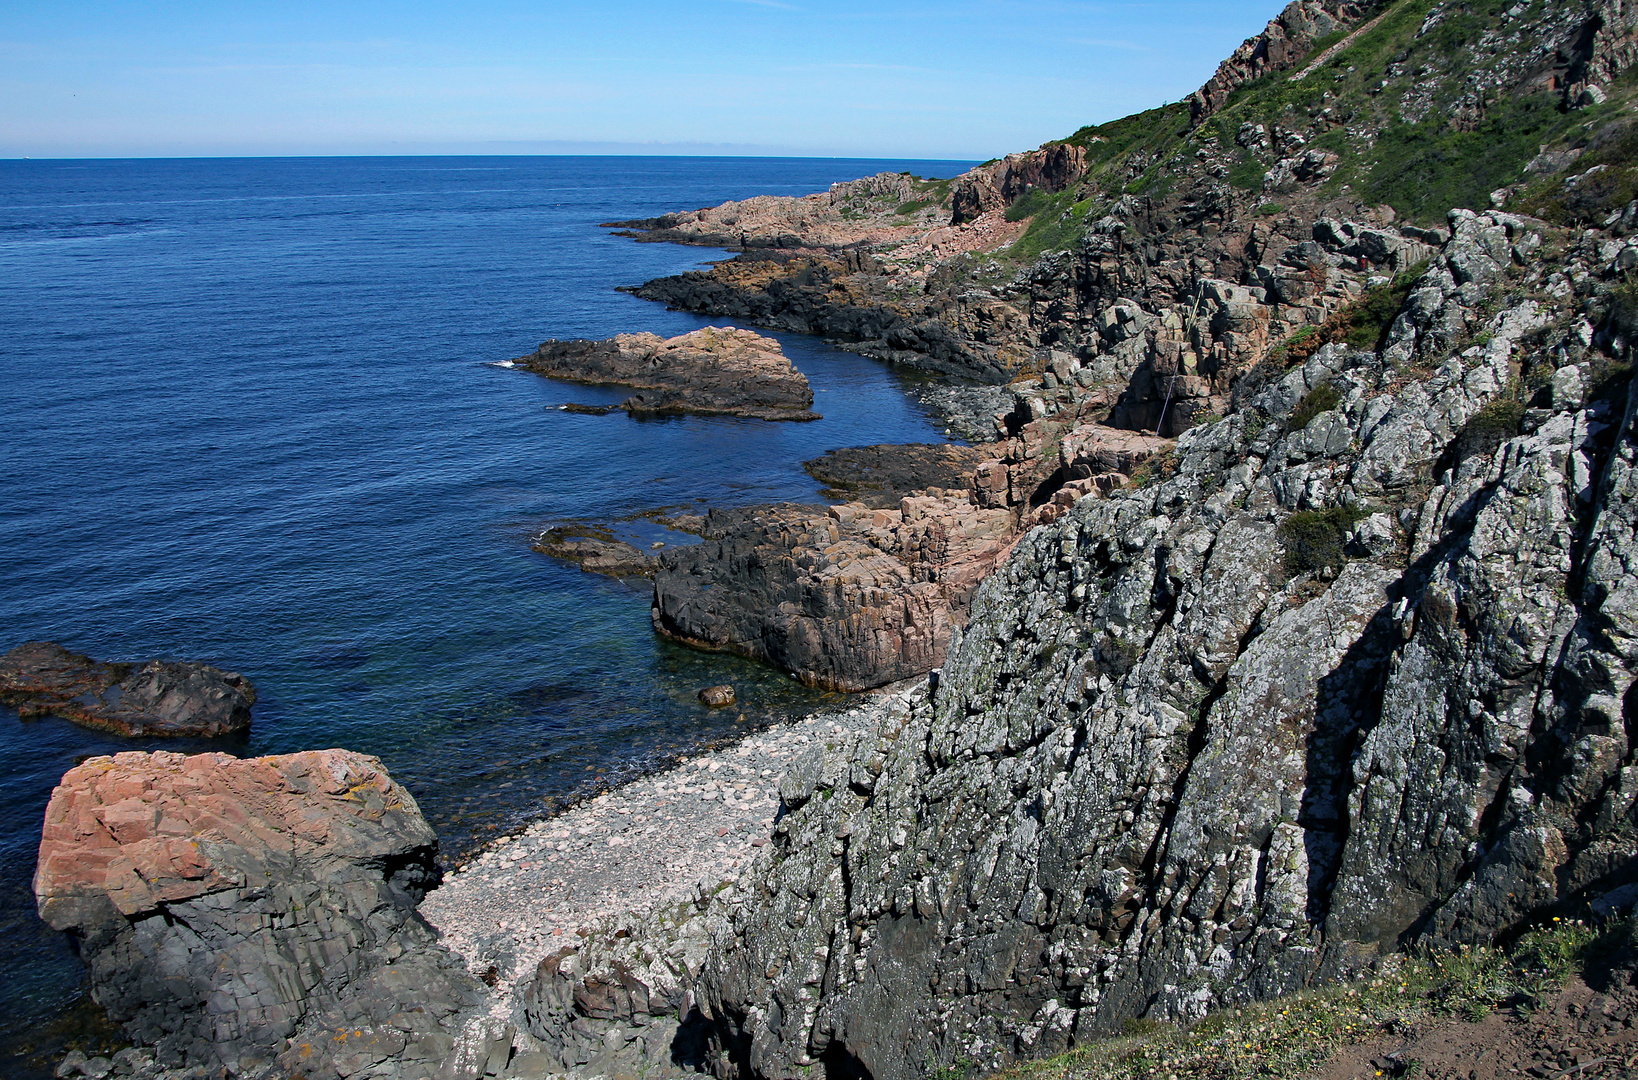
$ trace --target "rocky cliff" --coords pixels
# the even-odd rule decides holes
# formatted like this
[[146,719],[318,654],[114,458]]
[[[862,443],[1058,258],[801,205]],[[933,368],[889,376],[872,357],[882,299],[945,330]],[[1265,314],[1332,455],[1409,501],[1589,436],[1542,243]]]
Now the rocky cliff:
[[[699,1004],[719,1076],[904,1079],[967,1063],[986,1069],[1120,1031],[1131,1018],[1192,1021],[1212,1009],[1350,976],[1398,949],[1490,941],[1638,882],[1638,691],[1638,446],[1630,343],[1638,333],[1638,214],[1631,67],[1638,10],[1623,3],[1292,5],[1188,104],[1079,133],[1010,196],[994,178],[1021,164],[987,166],[942,229],[1027,220],[1022,236],[982,257],[929,258],[930,247],[783,248],[644,289],[681,306],[737,305],[757,319],[858,337],[877,354],[1013,381],[1000,459],[975,473],[969,498],[1012,508],[1031,529],[978,589],[935,678],[872,731],[816,751],[785,778],[776,834],[729,903],[690,923],[712,943],[697,973],[666,975]],[[562,968],[544,973],[539,1002],[570,1000]],[[1131,448],[1099,433],[1156,431]]]
[[[890,175],[807,200],[765,200],[756,216],[720,208],[740,225],[742,256],[713,268],[646,283],[637,293],[685,309],[838,338],[885,359],[997,383],[1043,374],[1048,351],[1060,349],[1094,372],[1103,388],[1124,394],[1118,425],[1178,430],[1221,409],[1232,386],[1273,344],[1329,321],[1380,277],[1393,278],[1424,258],[1451,207],[1537,209],[1530,190],[1541,181],[1578,175],[1573,163],[1609,125],[1629,122],[1633,88],[1622,78],[1638,48],[1633,8],[1619,0],[1585,0],[1564,4],[1403,0],[1392,4],[1299,0],[1239,49],[1192,100],[1079,131],[1065,139],[938,184]],[[672,222],[651,236],[724,240],[721,230]],[[1323,225],[1351,222],[1353,233]]]
[[[1531,218],[1461,211],[1377,350],[1333,343],[1270,373],[1225,418],[1187,431],[1148,482],[1082,498],[1053,523],[1033,529],[980,589],[939,676],[870,731],[817,750],[786,775],[774,841],[743,878],[733,900],[685,924],[712,939],[697,975],[668,968],[672,998],[698,1000],[720,1076],[913,1078],[961,1060],[990,1068],[1119,1031],[1133,1017],[1191,1021],[1211,1009],[1349,976],[1399,948],[1482,942],[1638,882],[1638,774],[1634,558],[1638,558],[1638,430],[1628,342],[1638,323],[1620,267],[1638,263],[1638,203],[1602,227],[1561,231]],[[569,1001],[576,972],[542,971],[536,1010]],[[674,923],[638,951],[684,947]]]
[[[759,200],[631,225],[658,239],[717,244],[737,229],[737,260],[640,290],[682,306],[850,338],[873,354],[1008,384],[995,444],[959,466],[964,485],[905,493],[891,474],[839,507],[717,511],[699,544],[658,560],[653,618],[662,633],[775,661],[814,685],[851,689],[941,666],[921,685],[879,705],[872,728],[837,728],[784,775],[774,835],[735,885],[648,918],[618,918],[552,950],[511,1014],[534,1065],[663,1072],[701,1059],[723,1079],[903,1080],[1041,1055],[1119,1031],[1132,1018],[1192,1021],[1210,1010],[1348,977],[1403,949],[1501,940],[1539,919],[1638,895],[1638,387],[1634,380],[1638,254],[1638,9],[1622,0],[1351,3],[1299,0],[1239,51],[1192,101],[1091,129],[944,184],[884,176],[799,200]],[[96,861],[42,880],[42,911],[83,934],[109,1001],[173,1053],[214,1060],[206,1023],[219,1001],[262,1006],[255,965],[281,971],[285,912],[295,956],[322,955],[331,924],[355,928],[362,957],[266,990],[282,1032],[370,1033],[366,1059],[331,1051],[310,1072],[410,1074],[454,1046],[447,1016],[383,1019],[379,958],[400,947],[426,1000],[458,1000],[472,982],[425,941],[394,886],[400,856],[421,867],[415,829],[323,866],[314,908],[272,856],[198,859],[167,847],[201,826],[146,813],[119,784],[47,821],[78,845],[153,841],[171,862],[139,876],[180,890],[149,898]],[[98,949],[120,950],[167,974],[169,999],[98,972]],[[222,998],[176,946],[189,933],[230,959]],[[287,778],[346,818],[355,788]],[[393,822],[387,787],[365,784],[362,806]],[[508,1069],[506,1034],[466,1072]],[[868,455],[820,467],[878,473]]]

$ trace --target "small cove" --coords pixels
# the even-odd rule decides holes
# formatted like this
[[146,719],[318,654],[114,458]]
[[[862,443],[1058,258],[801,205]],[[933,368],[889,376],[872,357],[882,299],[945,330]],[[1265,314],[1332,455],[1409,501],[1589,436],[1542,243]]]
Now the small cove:
[[[9,330],[0,361],[12,405],[1,422],[7,461],[0,479],[0,608],[11,644],[44,637],[105,658],[183,657],[207,660],[249,675],[260,692],[252,736],[221,748],[246,755],[339,745],[380,755],[456,852],[574,796],[744,727],[836,703],[756,665],[670,646],[650,633],[645,588],[581,573],[528,550],[531,535],[563,520],[618,520],[651,510],[819,498],[799,463],[833,447],[942,437],[893,371],[810,338],[777,335],[813,384],[822,421],[798,425],[690,417],[645,421],[562,413],[563,401],[603,402],[619,392],[563,384],[495,365],[550,338],[644,330],[671,336],[713,322],[618,294],[614,288],[692,267],[718,253],[612,238],[595,222],[700,206],[759,193],[798,194],[890,168],[953,176],[965,163],[760,159],[377,159],[0,163],[0,320]],[[0,783],[0,939],[8,1045],[78,994],[76,961],[35,919],[29,885],[43,804],[55,779],[80,756],[150,747],[0,710],[0,741],[10,766]],[[725,680],[740,686],[741,710],[711,715],[693,699],[698,687]]]

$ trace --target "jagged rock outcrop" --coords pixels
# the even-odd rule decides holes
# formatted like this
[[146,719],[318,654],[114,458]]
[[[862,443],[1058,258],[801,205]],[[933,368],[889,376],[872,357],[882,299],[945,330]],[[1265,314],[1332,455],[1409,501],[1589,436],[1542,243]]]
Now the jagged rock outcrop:
[[[1234,385],[1274,347],[1366,304],[1442,241],[1440,220],[1451,205],[1527,200],[1531,179],[1575,169],[1576,153],[1630,121],[1631,89],[1618,78],[1638,53],[1638,11],[1616,0],[1478,10],[1455,2],[1378,3],[1307,0],[1291,5],[1227,63],[1189,106],[1171,106],[1075,133],[1067,140],[972,171],[946,186],[952,224],[927,225],[915,236],[744,256],[713,268],[649,282],[635,292],[680,308],[853,341],[860,351],[896,362],[999,384],[1039,376],[1048,353],[1070,354],[1088,374],[1082,393],[1120,399],[1108,423],[1170,436],[1224,412]],[[894,209],[855,210],[854,227],[892,222]],[[1008,224],[1025,189],[1049,194],[1028,204],[1029,216]]]
[[902,500],[898,508],[873,510],[858,502],[826,509],[789,504],[711,511],[700,544],[664,553],[655,576],[653,623],[660,634],[708,650],[733,652],[771,663],[808,685],[830,690],[861,691],[922,674],[939,665],[973,588],[1003,555],[1018,523],[1013,511],[975,507],[966,491],[930,490]]
[[198,662],[152,661],[143,664],[99,662],[51,642],[28,642],[0,657],[0,701],[17,709],[21,717],[55,715],[86,727],[127,736],[219,736],[248,730],[256,694],[248,678]]
[[614,917],[594,927],[591,933],[544,958],[523,995],[521,1009],[527,1030],[555,1070],[571,1070],[586,1076],[638,1075],[668,1077],[697,1074],[706,1060],[707,1030],[694,993],[694,983],[710,949],[713,931],[721,928],[723,912],[736,895],[732,886],[713,894],[702,894],[659,912]]
[[1315,42],[1385,6],[1382,0],[1293,0],[1261,33],[1247,40],[1219,65],[1218,70],[1206,84],[1187,99],[1193,119],[1197,122],[1218,109],[1237,88],[1272,72],[1289,70],[1306,57]]
[[733,652],[771,663],[811,686],[835,690],[865,690],[924,674],[941,664],[952,630],[961,625],[973,590],[1008,552],[1021,526],[1051,522],[1083,496],[1117,490],[1140,465],[1170,448],[1170,440],[1107,427],[1067,411],[1050,420],[1033,420],[1042,407],[1037,398],[1016,395],[1012,411],[995,419],[1009,437],[982,447],[873,447],[837,451],[807,464],[813,475],[859,497],[828,509],[791,504],[713,511],[706,522],[703,545],[675,549],[652,562],[655,587],[652,622],[660,634],[708,650]]
[[[1638,332],[1621,267],[1638,261],[1638,203],[1598,228],[1569,233],[1517,215],[1458,211],[1409,286],[1375,349],[1334,341],[1300,357],[1263,360],[1263,376],[1238,389],[1225,417],[1184,432],[1141,481],[1073,502],[1047,527],[1033,529],[980,589],[937,677],[871,731],[816,750],[785,777],[775,841],[745,875],[736,903],[720,907],[710,957],[678,987],[701,1004],[719,1076],[796,1078],[819,1066],[832,1074],[906,1080],[962,1060],[986,1069],[1118,1031],[1132,1017],[1190,1021],[1207,1010],[1348,976],[1401,947],[1484,942],[1614,890],[1638,888],[1638,681],[1638,424],[1630,342]],[[1078,426],[1058,435],[1059,464],[1105,456]],[[640,948],[663,953],[672,939],[664,929]]]
[[[1638,542],[1633,483],[1638,452],[1625,328],[1604,299],[1627,241],[1594,233],[1574,241],[1568,272],[1583,285],[1550,304],[1539,297],[1554,272],[1505,270],[1483,285],[1465,269],[1487,237],[1525,247],[1540,223],[1468,213],[1415,290],[1381,354],[1331,344],[1271,382],[1226,418],[1183,435],[1169,479],[1079,502],[1052,527],[1034,530],[981,590],[934,690],[876,733],[818,754],[788,777],[776,845],[749,874],[760,890],[737,912],[698,979],[722,1069],[734,1076],[794,1077],[813,1064],[896,1080],[962,1056],[990,1066],[1115,1031],[1130,1017],[1175,1018],[1341,976],[1403,945],[1486,941],[1530,918],[1634,880],[1638,760],[1630,743],[1638,649],[1627,612]],[[1315,529],[1335,536],[1327,557],[1309,563]],[[1318,393],[1327,408],[1289,422]]]
[[1032,190],[1053,193],[1064,191],[1086,173],[1086,152],[1084,147],[1065,143],[1055,143],[1027,153],[1009,155],[997,163],[972,170],[956,180],[952,190],[951,225],[961,225],[975,220],[988,212],[1005,209]]
[[516,366],[565,381],[634,387],[640,391],[613,407],[635,415],[682,414],[721,415],[768,420],[813,420],[813,394],[807,380],[784,355],[778,342],[745,329],[709,327],[666,340],[654,334],[624,334],[602,341],[547,341],[533,354],[512,361]]
[[331,750],[243,760],[220,754],[127,753],[90,759],[66,773],[47,808],[34,887],[43,920],[72,935],[89,968],[93,996],[137,1043],[154,1047],[160,1064],[226,1068],[234,1076],[476,1076],[456,1014],[479,998],[479,985],[414,911],[421,896],[437,883],[436,840],[410,795],[390,779],[376,759],[347,751]]

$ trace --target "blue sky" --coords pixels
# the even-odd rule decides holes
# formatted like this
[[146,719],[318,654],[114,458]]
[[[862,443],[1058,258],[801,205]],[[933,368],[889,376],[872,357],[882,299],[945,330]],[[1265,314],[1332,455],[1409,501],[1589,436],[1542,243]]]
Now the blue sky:
[[401,0],[178,3],[8,0],[0,8],[0,156],[620,152],[755,153],[981,159],[1035,146],[1080,127],[1180,98],[1204,81],[1224,56],[1278,12],[1283,0],[1157,0],[1124,4],[1041,0],[740,0],[442,3]]

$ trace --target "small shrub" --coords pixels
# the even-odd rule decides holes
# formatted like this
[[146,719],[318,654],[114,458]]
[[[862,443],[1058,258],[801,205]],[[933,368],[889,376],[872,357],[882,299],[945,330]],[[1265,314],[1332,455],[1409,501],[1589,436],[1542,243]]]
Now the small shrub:
[[1288,430],[1293,431],[1303,430],[1314,418],[1337,407],[1341,400],[1341,394],[1329,381],[1311,389],[1296,405],[1288,421]]
[[1383,347],[1389,330],[1427,266],[1427,262],[1420,262],[1394,277],[1389,283],[1366,290],[1355,302],[1336,312],[1321,327],[1305,326],[1290,335],[1279,348],[1283,349],[1287,368],[1304,362],[1324,345],[1342,341],[1355,348],[1379,350]]
[[1010,206],[1003,215],[1008,222],[1017,222],[1037,214],[1049,208],[1053,201],[1052,195],[1036,187],[1031,187]]
[[1457,462],[1476,456],[1491,454],[1503,443],[1519,434],[1525,408],[1524,402],[1512,394],[1495,399],[1471,418],[1458,435],[1453,445],[1454,457]]
[[1227,176],[1229,183],[1243,190],[1252,191],[1260,191],[1267,171],[1266,167],[1261,161],[1248,151],[1242,151],[1237,161],[1231,166]]
[[1281,523],[1278,532],[1285,547],[1284,566],[1291,576],[1342,566],[1346,561],[1344,542],[1348,529],[1366,516],[1366,511],[1351,507],[1335,507],[1327,509],[1294,513]]
[[1255,212],[1260,216],[1270,216],[1281,213],[1285,209],[1282,204],[1275,202],[1270,202],[1260,205]]
[[1531,187],[1519,198],[1518,205],[1523,211],[1561,225],[1584,224],[1600,220],[1638,198],[1638,123],[1624,126],[1611,126],[1594,137],[1581,156],[1560,175]]

